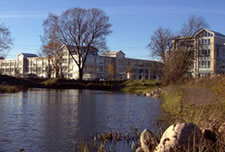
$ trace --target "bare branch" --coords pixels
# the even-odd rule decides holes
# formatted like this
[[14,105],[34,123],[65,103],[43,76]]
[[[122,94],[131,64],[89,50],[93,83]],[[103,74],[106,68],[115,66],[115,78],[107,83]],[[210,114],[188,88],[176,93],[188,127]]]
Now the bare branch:
[[170,29],[166,28],[163,28],[161,27],[155,31],[150,40],[150,42],[147,46],[151,51],[151,55],[155,57],[158,57],[161,61],[165,62],[165,57],[167,50],[171,47],[172,41],[171,41],[173,36],[171,35],[173,35]]
[[183,24],[183,26],[180,31],[180,35],[183,36],[192,36],[198,31],[203,28],[208,28],[209,26],[208,24],[203,17],[198,17],[193,15],[191,16],[190,16],[187,22],[188,23]]
[[6,51],[7,53],[10,49],[13,43],[12,44],[13,38],[12,39],[11,34],[7,27],[3,26],[5,25],[0,24],[0,56],[4,56],[6,55]]
[[73,59],[77,65],[79,69],[79,76],[81,80],[83,76],[83,69],[86,62],[87,57],[92,47],[99,49],[105,49],[105,37],[112,32],[110,29],[111,25],[109,22],[109,18],[105,15],[104,11],[94,8],[91,9],[73,8],[63,12],[60,16],[50,15],[44,23],[49,23],[43,25],[49,29],[45,32],[50,33],[55,32],[56,39],[62,44],[69,46],[68,50]]

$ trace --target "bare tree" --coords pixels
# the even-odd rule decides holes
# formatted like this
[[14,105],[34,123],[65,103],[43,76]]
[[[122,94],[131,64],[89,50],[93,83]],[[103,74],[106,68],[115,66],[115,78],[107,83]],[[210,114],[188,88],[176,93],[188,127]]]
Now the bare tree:
[[105,15],[104,11],[95,8],[89,9],[76,8],[72,8],[64,12],[59,16],[51,14],[49,15],[47,20],[44,21],[49,23],[45,25],[49,32],[55,32],[56,37],[59,42],[64,45],[70,47],[67,47],[70,55],[78,67],[79,71],[79,79],[82,80],[83,78],[83,71],[85,63],[91,47],[94,47],[100,49],[106,49],[105,41],[105,37],[112,31],[110,29],[111,25],[109,22],[109,17]]
[[0,24],[0,56],[5,56],[7,51],[9,51],[12,45],[13,37],[12,39],[11,34],[7,27],[6,27],[2,24]]
[[185,77],[191,74],[190,72],[190,68],[193,64],[194,56],[194,42],[192,37],[189,37],[185,39],[178,39],[180,38],[174,39],[173,45],[169,50],[165,61],[164,70],[164,82],[167,86],[167,84],[179,82],[181,80]]
[[109,64],[108,67],[109,79],[111,80],[115,79],[116,70],[115,72],[116,69],[115,68],[115,63],[113,62]]
[[192,67],[195,61],[195,57],[194,44],[194,34],[198,31],[203,28],[207,28],[209,26],[206,22],[203,17],[197,17],[192,15],[187,22],[182,27],[179,34],[181,37],[177,36],[173,36],[172,32],[168,29],[162,28],[160,28],[154,32],[153,36],[151,37],[151,41],[148,45],[148,46],[152,52],[152,55],[160,58],[164,63],[163,78],[165,83],[167,84],[171,83],[175,83],[190,74],[190,70]]
[[161,27],[158,29],[157,29],[151,37],[150,42],[150,43],[146,46],[150,49],[151,53],[152,56],[157,57],[162,61],[165,62],[165,58],[167,50],[170,48],[172,43],[171,44],[171,40],[173,36],[173,35],[170,29]]
[[183,24],[183,25],[180,31],[180,35],[183,36],[192,36],[198,31],[203,28],[208,28],[209,26],[208,24],[203,17],[198,17],[194,15],[193,15],[191,16],[190,16],[187,22]]
[[42,44],[42,48],[40,54],[41,55],[47,56],[48,60],[48,64],[46,68],[48,77],[50,78],[51,77],[53,72],[55,72],[55,76],[58,77],[62,77],[61,73],[62,69],[62,60],[63,52],[61,51],[62,43],[57,39],[56,32],[54,29],[49,29],[49,20],[47,20],[43,23],[44,29],[44,36],[41,37]]

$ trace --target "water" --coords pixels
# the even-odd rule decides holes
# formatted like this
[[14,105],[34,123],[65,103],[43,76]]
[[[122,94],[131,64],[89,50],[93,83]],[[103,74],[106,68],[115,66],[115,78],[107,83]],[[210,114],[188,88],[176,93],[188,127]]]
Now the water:
[[24,148],[25,152],[36,151],[47,152],[72,151],[73,147],[81,141],[89,139],[97,132],[112,131],[118,130],[124,133],[130,132],[135,128],[143,129],[148,128],[153,131],[157,131],[157,126],[154,124],[160,113],[160,101],[155,99],[116,92],[85,90],[77,90],[73,89],[65,90],[43,89],[30,89],[26,91],[12,94],[0,94],[0,152],[11,152],[18,151],[19,148]]

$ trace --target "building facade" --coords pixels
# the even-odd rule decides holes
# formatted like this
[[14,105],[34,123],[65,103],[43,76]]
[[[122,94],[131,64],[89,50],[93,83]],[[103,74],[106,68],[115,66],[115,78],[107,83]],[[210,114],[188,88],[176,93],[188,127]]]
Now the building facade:
[[[126,79],[139,80],[160,79],[162,76],[162,72],[163,64],[157,61],[144,60],[136,59],[126,58],[124,53],[121,51],[114,51],[106,52],[98,56],[98,49],[92,48],[89,53],[85,64],[84,69],[83,79],[90,80],[122,80]],[[54,78],[59,76],[64,78],[71,79],[79,79],[78,67],[72,57],[69,53],[67,46],[63,46],[61,52],[62,50],[62,55],[60,59],[53,57],[51,59],[47,57],[39,57],[34,54],[22,53],[18,54],[17,59],[0,59],[0,70],[1,74],[9,75],[14,76],[35,76],[43,78]],[[76,59],[76,55],[74,53],[73,57]]]
[[[190,69],[190,73],[191,73],[193,77],[200,77],[213,76],[217,74],[225,74],[225,35],[221,34],[221,33],[206,29],[202,29],[195,33],[193,37],[182,37],[176,38],[174,39],[174,43],[176,43],[180,41],[185,41],[191,44],[192,45],[190,45],[193,51],[194,60],[193,61],[193,65]],[[176,48],[176,44],[172,46],[174,47],[175,46]]]

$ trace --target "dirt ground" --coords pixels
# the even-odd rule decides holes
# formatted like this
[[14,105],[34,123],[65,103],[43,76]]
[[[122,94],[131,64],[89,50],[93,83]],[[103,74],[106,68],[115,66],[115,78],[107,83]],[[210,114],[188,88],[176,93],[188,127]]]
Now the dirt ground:
[[207,89],[203,88],[184,88],[184,95],[185,101],[192,103],[190,104],[200,105],[205,104],[209,104],[216,103],[218,101],[218,97],[211,91]]

